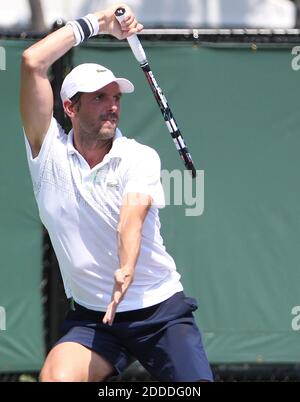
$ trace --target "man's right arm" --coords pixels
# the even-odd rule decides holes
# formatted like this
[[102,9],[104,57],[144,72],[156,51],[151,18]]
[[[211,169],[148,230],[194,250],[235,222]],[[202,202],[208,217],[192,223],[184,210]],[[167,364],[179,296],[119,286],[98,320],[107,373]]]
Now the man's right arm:
[[[75,43],[75,39],[72,26],[68,25],[52,33],[23,52],[22,56],[21,71],[21,84],[20,101],[21,117],[25,132],[31,147],[33,157],[37,156],[39,152],[46,134],[50,125],[53,111],[53,95],[51,86],[47,75],[49,67],[56,61],[72,48]],[[129,7],[124,4],[117,4],[109,8],[95,13],[99,23],[100,32],[104,33],[108,33],[120,39],[123,39],[130,35],[139,31],[143,28],[136,20]],[[118,7],[125,7],[127,16],[121,27],[115,18],[114,13]]]
[[71,49],[75,41],[72,27],[69,24],[53,33],[24,51],[22,56],[21,73],[21,84],[20,103],[21,115],[24,129],[32,150],[33,157],[37,156],[38,154],[51,121],[53,110],[53,95],[51,86],[47,75],[49,67],[58,59]]

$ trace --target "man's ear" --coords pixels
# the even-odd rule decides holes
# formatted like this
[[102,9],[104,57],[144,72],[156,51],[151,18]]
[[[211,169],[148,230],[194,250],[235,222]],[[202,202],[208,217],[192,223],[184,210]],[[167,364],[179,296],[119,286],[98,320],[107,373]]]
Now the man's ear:
[[75,105],[72,104],[71,100],[67,99],[63,102],[63,104],[64,110],[67,116],[70,118],[74,117],[76,113],[75,108],[74,110]]

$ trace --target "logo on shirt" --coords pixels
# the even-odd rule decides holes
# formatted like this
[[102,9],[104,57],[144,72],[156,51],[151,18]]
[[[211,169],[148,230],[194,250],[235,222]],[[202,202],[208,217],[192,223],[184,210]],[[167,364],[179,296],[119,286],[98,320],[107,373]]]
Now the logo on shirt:
[[108,181],[107,183],[107,187],[109,188],[113,188],[118,189],[119,186],[117,181]]

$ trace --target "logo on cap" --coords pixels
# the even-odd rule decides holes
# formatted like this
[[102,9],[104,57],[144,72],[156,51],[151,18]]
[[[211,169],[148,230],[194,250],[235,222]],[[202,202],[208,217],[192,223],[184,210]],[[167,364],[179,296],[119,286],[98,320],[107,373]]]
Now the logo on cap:
[[100,72],[98,73],[102,72],[106,72],[108,70],[102,69],[97,69],[96,72]]

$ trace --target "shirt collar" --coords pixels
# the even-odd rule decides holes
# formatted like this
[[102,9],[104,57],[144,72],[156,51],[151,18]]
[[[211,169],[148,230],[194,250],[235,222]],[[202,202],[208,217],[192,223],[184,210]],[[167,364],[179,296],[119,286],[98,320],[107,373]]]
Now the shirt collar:
[[[106,156],[110,158],[121,158],[122,156],[122,147],[120,147],[120,140],[123,136],[120,130],[117,127],[116,132],[113,141],[112,147],[111,149]],[[68,155],[77,154],[81,155],[80,154],[76,149],[74,146],[73,137],[74,139],[74,131],[72,128],[67,137],[67,149]]]

